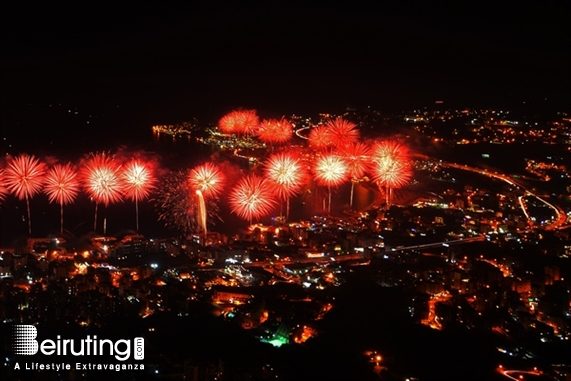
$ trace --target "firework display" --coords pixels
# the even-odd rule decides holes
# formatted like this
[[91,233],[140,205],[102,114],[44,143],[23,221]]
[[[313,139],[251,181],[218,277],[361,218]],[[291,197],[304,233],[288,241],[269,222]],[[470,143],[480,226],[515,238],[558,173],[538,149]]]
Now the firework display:
[[29,199],[41,191],[45,180],[46,165],[33,155],[22,154],[16,157],[10,157],[4,173],[4,180],[6,188],[20,200],[26,200],[28,220],[28,234],[31,234],[31,214],[30,210]]
[[287,208],[286,215],[289,216],[289,199],[301,191],[306,175],[305,167],[299,158],[292,153],[286,152],[281,153],[274,154],[269,157],[265,169],[266,176],[272,187],[275,196],[282,201],[286,200]]
[[149,164],[145,163],[138,159],[133,159],[126,165],[125,169],[122,173],[123,186],[123,191],[126,197],[135,201],[136,209],[136,229],[139,230],[138,204],[139,200],[147,198],[154,187],[155,179]]
[[352,207],[353,201],[354,186],[356,181],[364,176],[369,165],[370,159],[370,148],[368,144],[358,142],[354,142],[342,146],[340,153],[341,156],[347,165],[348,169],[348,174],[351,179],[350,207]]
[[3,201],[8,193],[9,192],[8,189],[5,184],[6,182],[5,183],[4,169],[0,169],[0,201]]
[[391,193],[393,189],[402,187],[409,181],[412,175],[410,167],[410,161],[408,149],[404,146],[394,141],[383,141],[375,143],[372,149],[371,166],[371,171],[373,176],[373,180],[381,186],[385,186],[386,198],[386,203],[390,204]]
[[205,200],[202,191],[198,190],[196,190],[196,194],[198,199],[198,223],[200,226],[205,236],[206,236],[207,232],[207,213]]
[[231,207],[231,211],[251,223],[253,219],[257,219],[270,213],[275,204],[273,196],[272,187],[266,179],[255,175],[248,175],[240,180],[229,195],[229,202]]
[[220,168],[216,165],[212,163],[205,163],[190,170],[189,181],[194,190],[201,191],[204,196],[218,196],[223,189],[225,178]]
[[122,194],[124,187],[123,179],[119,170],[120,166],[113,157],[106,152],[92,154],[85,162],[83,168],[83,176],[86,182],[85,187],[88,194],[93,198],[96,203],[101,203],[106,206],[112,203],[118,202],[122,200]]
[[333,144],[332,136],[330,131],[325,125],[321,125],[312,128],[309,135],[308,140],[310,147],[316,150],[321,150],[325,149],[329,147]]
[[260,126],[258,115],[255,110],[235,110],[222,117],[219,122],[219,127],[222,132],[230,134],[231,133],[239,133],[250,134],[256,132]]
[[156,198],[159,211],[159,220],[163,221],[166,226],[182,232],[188,234],[196,230],[197,226],[196,215],[196,204],[188,189],[186,181],[188,174],[184,171],[170,172],[163,180],[161,186],[161,190]]
[[339,156],[332,154],[327,154],[318,158],[315,163],[313,169],[317,182],[328,187],[337,186],[344,182],[347,178],[348,172],[348,167],[345,161]]
[[217,165],[210,163],[206,163],[190,169],[189,180],[191,188],[194,189],[198,199],[198,223],[203,233],[206,241],[207,231],[207,219],[208,213],[207,208],[207,204],[205,200],[205,196],[217,200],[219,194],[222,190],[225,182],[225,177],[220,169]]
[[[310,133],[303,145],[285,145],[293,136],[293,124],[286,119],[265,119],[260,123],[255,110],[235,110],[223,116],[219,122],[219,129],[239,144],[239,137],[245,135],[245,143],[257,139],[263,143],[277,144],[258,158],[262,165],[252,166],[246,171],[228,166],[228,161],[209,160],[193,167],[174,172],[159,168],[139,155],[123,153],[124,161],[107,152],[88,153],[76,165],[72,163],[49,165],[32,155],[25,154],[8,158],[4,167],[0,168],[0,201],[5,202],[10,195],[27,202],[29,235],[31,231],[29,200],[39,192],[46,194],[50,203],[59,203],[61,208],[61,229],[63,233],[63,206],[74,202],[83,191],[95,204],[94,230],[97,230],[97,208],[100,203],[106,206],[126,199],[134,201],[136,206],[136,228],[139,229],[139,202],[149,198],[154,202],[161,221],[168,227],[186,234],[202,232],[206,238],[208,219],[217,215],[220,203],[228,203],[231,212],[246,221],[257,220],[273,212],[276,205],[286,203],[288,218],[290,199],[302,194],[311,195],[326,194],[329,200],[327,206],[323,195],[323,210],[331,213],[332,191],[350,180],[351,184],[350,207],[353,203],[353,189],[356,183],[371,179],[386,196],[386,206],[390,205],[392,190],[405,186],[412,177],[409,152],[406,146],[391,140],[375,140],[362,143],[356,124],[338,117],[323,124],[304,126]],[[228,189],[226,184],[235,184]]]
[[284,117],[279,120],[275,119],[271,119],[263,120],[259,128],[256,133],[258,139],[265,143],[273,143],[277,144],[284,143],[292,139],[293,133],[293,128],[292,123],[285,119]]
[[339,156],[332,154],[327,154],[318,158],[314,165],[313,170],[316,179],[319,184],[327,186],[328,190],[328,198],[329,200],[327,210],[329,214],[331,211],[331,202],[332,197],[331,190],[331,186],[338,186],[345,181],[346,181],[348,173],[348,168],[346,162]]
[[127,164],[124,171],[122,173],[123,184],[124,184],[123,190],[125,197],[126,197],[135,201],[141,200],[149,196],[151,191],[154,187],[154,183],[155,179],[149,166],[137,159],[134,159]]
[[301,189],[305,175],[304,165],[303,167],[301,160],[290,153],[281,152],[270,156],[267,162],[265,171],[267,178],[272,185],[275,195],[279,198],[284,200],[296,194]]
[[328,128],[330,137],[332,144],[341,147],[348,144],[353,144],[358,142],[360,136],[359,129],[356,129],[357,125],[340,117],[328,122],[325,126]]
[[46,168],[46,164],[42,162],[36,157],[32,155],[23,154],[16,157],[12,157],[8,159],[7,167],[4,174],[4,179],[7,189],[19,199],[22,200],[30,198],[41,191],[45,180]]
[[80,186],[79,177],[76,168],[70,163],[64,164],[66,165],[57,164],[50,168],[46,176],[44,192],[48,195],[49,203],[56,202],[60,205],[60,233],[63,233],[63,206],[74,202],[80,190]]
[[408,167],[410,162],[408,149],[404,146],[392,141],[384,141],[375,144],[372,150],[372,158],[371,158],[373,178],[381,184],[386,185],[393,188],[397,188],[405,185],[410,178],[408,174]]
[[87,159],[83,163],[83,173],[84,187],[89,196],[95,201],[94,230],[97,230],[97,223],[98,205],[103,203],[106,207],[111,203],[122,201],[123,183],[119,169],[119,165],[113,157],[103,151],[99,153],[91,153]]
[[367,170],[371,159],[370,154],[370,148],[368,144],[358,142],[354,142],[343,146],[339,153],[339,154],[343,159],[347,166],[349,178],[357,179],[363,177]]

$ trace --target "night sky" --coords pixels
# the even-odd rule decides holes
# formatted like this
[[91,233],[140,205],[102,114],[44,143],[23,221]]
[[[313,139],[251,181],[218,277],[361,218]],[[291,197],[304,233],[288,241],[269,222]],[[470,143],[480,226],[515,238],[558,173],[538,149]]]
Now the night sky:
[[1,3],[1,77],[2,112],[19,102],[69,100],[83,104],[122,103],[142,112],[152,109],[176,112],[183,108],[190,113],[220,115],[234,107],[249,107],[277,113],[332,111],[338,108],[372,105],[380,109],[398,110],[431,104],[436,100],[443,100],[453,106],[509,106],[530,98],[548,99],[559,107],[569,106],[571,82],[569,2],[514,1],[510,2],[385,2],[376,6],[357,5],[352,2],[332,2],[325,7],[277,2],[260,3],[242,2],[41,2],[7,1]]

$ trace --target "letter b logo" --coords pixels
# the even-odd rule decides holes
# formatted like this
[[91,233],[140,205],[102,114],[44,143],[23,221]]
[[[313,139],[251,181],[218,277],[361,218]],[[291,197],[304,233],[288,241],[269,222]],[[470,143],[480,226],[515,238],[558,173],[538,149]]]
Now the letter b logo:
[[14,353],[18,355],[35,355],[38,351],[38,343],[36,340],[37,334],[37,330],[35,326],[31,325],[14,325],[13,332],[14,343],[13,345]]

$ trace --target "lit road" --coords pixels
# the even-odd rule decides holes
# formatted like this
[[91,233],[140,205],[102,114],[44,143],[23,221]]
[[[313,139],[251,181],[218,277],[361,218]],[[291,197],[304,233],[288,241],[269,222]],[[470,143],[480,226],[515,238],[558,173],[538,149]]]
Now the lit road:
[[[542,375],[542,372],[536,369],[531,371],[517,370],[507,370],[500,367],[498,370],[501,374],[512,380],[521,381],[537,379],[537,377]],[[525,377],[527,376],[533,376],[531,377]]]
[[495,260],[489,260],[481,257],[477,260],[484,262],[485,262],[499,269],[503,273],[504,277],[508,277],[508,276],[512,275],[510,269],[507,267],[499,263]]
[[307,130],[309,130],[313,127],[303,127],[296,130],[295,131],[296,136],[297,136],[302,139],[307,140],[308,140],[308,137],[303,135],[302,136],[302,131]]
[[[243,263],[244,267],[265,267],[277,265],[285,265],[297,263],[333,263],[354,260],[360,260],[364,259],[362,254],[349,254],[332,257],[327,256],[311,258],[304,258],[284,260],[270,260],[258,261],[247,263]],[[474,242],[480,242],[486,239],[484,235],[479,235],[479,236],[448,241],[436,242],[424,244],[407,246],[403,246],[390,249],[393,252],[431,248],[446,247],[453,245],[464,244]]]
[[243,263],[244,267],[267,267],[275,265],[285,265],[297,263],[333,263],[351,260],[359,260],[363,259],[363,254],[347,254],[349,255],[344,255],[333,257],[326,256],[313,258],[305,258],[286,260],[272,260],[258,261],[247,263]]
[[452,245],[463,244],[473,242],[480,242],[486,239],[484,235],[479,235],[479,236],[462,239],[430,243],[417,245],[407,246],[400,246],[392,249],[392,251],[403,251],[421,249],[443,247],[447,247]]
[[[449,167],[478,173],[478,174],[498,179],[523,190],[529,195],[534,197],[553,210],[556,216],[556,220],[546,226],[546,230],[554,230],[562,227],[566,222],[567,218],[564,210],[560,207],[552,204],[522,185],[516,182],[511,178],[505,175],[494,172],[491,172],[477,168],[459,164],[440,161],[440,165],[444,167]],[[520,196],[520,204],[526,217],[529,217]]]
[[430,327],[434,329],[441,330],[443,325],[439,322],[438,316],[436,314],[436,303],[443,303],[451,299],[452,295],[446,291],[445,291],[438,294],[431,296],[428,302],[429,311],[428,318],[422,321],[421,323]]

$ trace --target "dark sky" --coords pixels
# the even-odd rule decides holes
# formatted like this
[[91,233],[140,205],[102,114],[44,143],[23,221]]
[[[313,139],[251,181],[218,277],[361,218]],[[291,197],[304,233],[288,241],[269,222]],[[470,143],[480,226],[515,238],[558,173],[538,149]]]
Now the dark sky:
[[375,6],[358,5],[353,2],[332,2],[328,7],[277,2],[256,3],[248,2],[58,2],[2,1],[1,6],[2,109],[22,100],[69,99],[79,102],[126,102],[143,107],[185,107],[216,110],[239,106],[280,110],[292,112],[328,107],[374,105],[378,107],[412,107],[439,99],[455,104],[493,106],[495,102],[518,102],[527,97],[547,98],[565,106],[569,104],[571,83],[569,2],[514,1],[510,2],[456,1],[383,2]]

